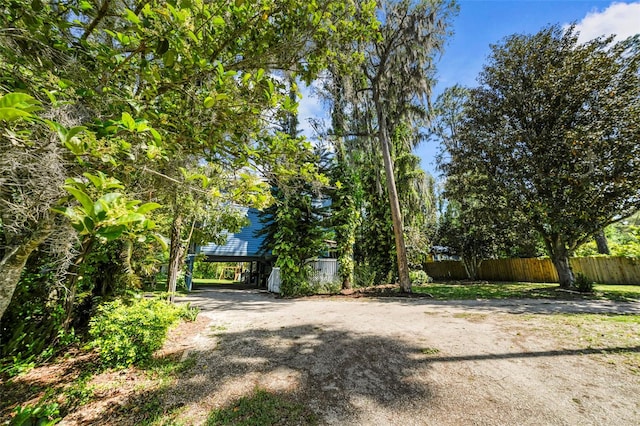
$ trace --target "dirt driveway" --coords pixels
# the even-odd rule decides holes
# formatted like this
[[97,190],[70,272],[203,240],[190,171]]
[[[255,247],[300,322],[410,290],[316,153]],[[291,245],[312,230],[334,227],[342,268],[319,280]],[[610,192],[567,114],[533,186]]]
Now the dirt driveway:
[[610,328],[598,336],[599,330],[583,330],[588,324],[567,325],[559,312],[640,313],[640,303],[616,303],[585,301],[546,301],[534,300],[439,302],[427,299],[384,298],[380,299],[316,298],[292,300],[280,299],[256,290],[201,290],[179,300],[202,307],[201,320],[207,324],[182,342],[197,362],[192,374],[180,381],[172,391],[173,404],[184,406],[181,417],[189,424],[203,423],[209,410],[227,405],[258,388],[279,393],[303,403],[317,414],[321,424],[362,425],[640,425],[640,367],[637,363],[640,340],[635,325],[622,322],[613,331],[623,334],[625,345],[606,344]]

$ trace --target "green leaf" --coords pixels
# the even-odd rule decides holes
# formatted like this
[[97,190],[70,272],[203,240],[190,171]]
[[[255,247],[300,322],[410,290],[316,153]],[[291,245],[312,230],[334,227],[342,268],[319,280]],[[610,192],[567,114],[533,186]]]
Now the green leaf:
[[94,214],[95,218],[99,221],[101,221],[105,220],[108,214],[109,207],[105,202],[104,200],[100,199],[94,203]]
[[149,132],[150,132],[153,138],[156,143],[161,143],[162,139],[162,138],[159,132],[156,130],[152,128],[149,128]]
[[168,249],[168,245],[164,238],[161,235],[154,233],[152,236],[160,245],[163,251],[169,250]]
[[87,128],[84,126],[75,126],[68,130],[66,136],[67,141],[68,141],[75,136],[81,132],[85,131]]
[[220,26],[225,25],[225,19],[220,16],[214,16],[211,21],[215,26]]
[[138,24],[140,23],[140,19],[138,17],[133,11],[129,9],[125,9],[125,17],[126,19],[134,24]]
[[107,205],[111,205],[112,204],[120,198],[122,197],[122,194],[118,193],[106,193],[108,194],[103,195],[100,199],[104,201]]
[[103,186],[104,180],[104,175],[100,176],[100,177],[93,175],[88,172],[83,173],[83,177],[84,176],[89,180],[90,180],[93,185],[97,188],[101,188]]
[[125,215],[118,218],[116,222],[118,224],[125,224],[137,222],[142,222],[146,219],[144,215],[139,213],[130,213]]
[[73,196],[83,207],[87,215],[94,215],[93,204],[94,204],[90,197],[84,192],[74,187],[68,185],[64,185],[63,188]]
[[19,118],[24,118],[31,117],[31,114],[23,110],[15,108],[8,108],[0,108],[0,120],[7,121],[11,121],[15,120]]
[[29,95],[24,93],[20,93],[12,92],[0,97],[0,108],[9,108],[11,107],[16,108],[21,106],[25,106],[39,104],[39,102]]
[[175,62],[176,57],[177,55],[175,50],[173,49],[169,49],[164,56],[164,62],[166,67],[172,67]]
[[207,97],[206,97],[204,101],[204,105],[206,108],[210,108],[213,107],[214,103],[215,103],[215,99],[213,97],[209,96]]
[[162,205],[154,202],[149,202],[151,203],[146,203],[140,206],[136,211],[137,213],[144,214],[148,212],[162,207]]
[[123,225],[118,225],[116,226],[110,226],[100,229],[97,234],[101,237],[107,239],[105,240],[111,241],[117,239],[127,228]]
[[163,39],[159,41],[156,49],[156,53],[159,55],[161,55],[166,54],[169,49],[169,42],[165,39]]
[[135,120],[132,117],[129,113],[123,111],[121,120],[123,125],[123,126],[130,130],[135,130],[136,126]]
[[82,221],[83,224],[85,229],[90,233],[94,230],[95,226],[95,224],[92,218],[88,216],[85,216]]
[[193,31],[188,31],[187,36],[195,43],[199,43],[198,37],[197,37]]

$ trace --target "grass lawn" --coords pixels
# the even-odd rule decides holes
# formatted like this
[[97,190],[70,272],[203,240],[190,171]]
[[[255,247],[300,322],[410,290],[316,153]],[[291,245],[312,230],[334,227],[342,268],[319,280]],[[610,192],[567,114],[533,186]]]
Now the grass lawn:
[[211,279],[197,278],[193,278],[192,282],[194,283],[192,284],[209,285],[219,285],[238,284],[243,283],[242,281],[238,281],[219,279]]
[[537,283],[432,283],[430,284],[412,286],[413,292],[418,293],[428,293],[438,300],[483,299],[509,299],[516,298],[555,299],[571,299],[580,298],[602,300],[625,301],[631,300],[636,301],[640,300],[640,286],[626,285],[594,285],[594,294],[578,294],[559,291],[558,284]]

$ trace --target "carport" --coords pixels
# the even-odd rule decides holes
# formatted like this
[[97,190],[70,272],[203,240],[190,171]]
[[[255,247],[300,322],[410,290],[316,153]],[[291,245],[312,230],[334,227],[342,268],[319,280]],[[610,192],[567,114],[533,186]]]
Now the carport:
[[195,253],[187,255],[188,272],[185,281],[188,291],[192,291],[192,273],[196,256],[206,262],[250,262],[249,276],[247,282],[258,287],[264,287],[272,266],[272,257],[271,252],[263,252],[260,248],[264,240],[263,236],[255,236],[256,232],[262,229],[263,224],[259,220],[259,210],[251,208],[245,208],[250,223],[237,233],[227,233],[226,243],[222,245],[211,243],[195,247]]

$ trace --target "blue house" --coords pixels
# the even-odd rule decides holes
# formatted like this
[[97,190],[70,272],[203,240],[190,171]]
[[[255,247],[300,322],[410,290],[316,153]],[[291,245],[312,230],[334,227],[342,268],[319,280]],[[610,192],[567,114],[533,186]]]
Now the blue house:
[[251,262],[249,281],[259,286],[265,281],[271,269],[272,258],[271,251],[263,252],[260,248],[264,240],[264,236],[256,236],[256,232],[262,229],[263,225],[259,219],[259,210],[253,208],[239,207],[238,208],[245,211],[250,222],[247,226],[243,228],[237,233],[227,233],[226,243],[223,245],[219,245],[212,243],[195,247],[195,253],[187,255],[188,273],[186,279],[187,288],[191,291],[192,287],[191,273],[193,269],[195,256],[204,257],[204,261],[213,262]]

